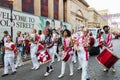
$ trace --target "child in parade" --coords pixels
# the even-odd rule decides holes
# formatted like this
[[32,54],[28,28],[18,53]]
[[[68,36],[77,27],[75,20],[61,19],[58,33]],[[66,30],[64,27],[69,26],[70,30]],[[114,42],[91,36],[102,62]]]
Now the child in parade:
[[3,77],[7,76],[9,73],[8,74],[8,69],[9,63],[12,69],[12,74],[13,76],[16,72],[14,61],[14,51],[13,51],[15,47],[15,45],[12,41],[12,38],[9,36],[7,36],[7,43],[6,41],[4,48],[5,46],[5,50],[4,63],[4,74],[1,76]]

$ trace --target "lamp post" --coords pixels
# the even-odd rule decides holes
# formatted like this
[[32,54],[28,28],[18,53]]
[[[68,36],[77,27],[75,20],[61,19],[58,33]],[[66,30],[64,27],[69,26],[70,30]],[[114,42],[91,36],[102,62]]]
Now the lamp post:
[[9,4],[10,11],[10,15],[11,27],[11,36],[13,39],[13,26],[12,25],[13,19],[12,15],[13,11],[13,4],[14,0],[8,0]]

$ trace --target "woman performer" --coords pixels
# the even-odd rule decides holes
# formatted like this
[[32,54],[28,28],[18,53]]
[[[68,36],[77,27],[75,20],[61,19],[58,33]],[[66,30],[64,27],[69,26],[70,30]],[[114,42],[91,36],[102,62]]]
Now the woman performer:
[[70,55],[69,59],[66,61],[64,59],[62,60],[61,73],[58,77],[59,78],[63,77],[65,72],[65,66],[67,62],[69,63],[70,71],[70,76],[74,75],[73,74],[73,64],[72,60],[73,54],[72,48],[73,46],[73,42],[71,36],[71,32],[69,30],[65,29],[63,33],[64,35],[64,40],[63,44],[64,52],[63,50],[62,56],[66,55]]
[[[52,31],[49,29],[47,29],[46,32],[45,41],[44,45],[45,47],[48,51],[52,59],[53,54],[53,50],[52,52],[53,49],[52,46],[53,48],[54,42],[52,40],[52,36],[51,38],[52,34]],[[50,61],[48,67],[47,65],[46,73],[44,75],[45,77],[49,75],[51,71],[52,72],[53,71],[52,62],[53,61]]]

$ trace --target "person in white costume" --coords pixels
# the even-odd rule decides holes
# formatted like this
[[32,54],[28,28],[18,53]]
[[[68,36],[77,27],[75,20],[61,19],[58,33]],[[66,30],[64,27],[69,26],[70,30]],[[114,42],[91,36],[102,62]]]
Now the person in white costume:
[[37,59],[36,52],[37,54],[37,44],[39,40],[39,37],[36,33],[36,29],[32,29],[32,34],[30,36],[31,45],[30,48],[31,58],[33,65],[32,69],[36,69],[35,70],[39,69],[40,64],[39,63]]
[[69,63],[70,71],[70,76],[74,75],[73,74],[73,61],[72,63],[73,52],[72,48],[73,46],[73,42],[71,36],[71,32],[69,30],[65,29],[63,33],[64,33],[64,39],[63,46],[64,50],[62,54],[62,56],[66,55],[67,54],[71,55],[70,56],[68,60],[66,61],[62,60],[61,73],[58,77],[59,78],[63,77],[65,72],[65,66],[67,62]]
[[16,71],[14,61],[14,50],[13,52],[14,48],[15,47],[12,47],[16,45],[12,42],[12,40],[10,36],[7,36],[7,43],[6,41],[4,48],[5,46],[5,50],[4,63],[4,74],[1,76],[4,77],[8,75],[8,69],[9,63],[12,69],[12,75],[16,73]]
[[57,56],[58,60],[59,61],[60,61],[60,57],[58,53],[57,55],[57,48],[58,36],[55,29],[53,29],[52,32],[53,33],[52,36],[52,41],[54,41],[54,44],[52,48],[53,48],[53,53],[52,60],[52,64],[55,60],[54,61],[55,58],[55,54]]
[[[74,29],[73,28],[71,32],[71,36],[74,44],[77,38],[77,36],[75,32],[74,33]],[[73,62],[76,63],[77,62],[76,57],[75,51],[73,46],[72,50],[73,48]]]
[[88,70],[88,66],[89,54],[90,40],[89,34],[89,30],[86,28],[84,28],[83,31],[83,35],[79,36],[77,42],[77,48],[76,49],[78,53],[78,58],[81,60],[79,60],[82,67],[82,75],[81,80],[91,80],[89,79]]

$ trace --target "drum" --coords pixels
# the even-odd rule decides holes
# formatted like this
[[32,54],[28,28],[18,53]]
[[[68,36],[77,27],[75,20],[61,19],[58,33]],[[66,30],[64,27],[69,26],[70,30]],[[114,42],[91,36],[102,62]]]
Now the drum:
[[39,44],[38,47],[38,51],[43,50],[45,49],[43,45],[41,44]]
[[20,51],[16,48],[13,50],[14,54],[16,54]]
[[70,54],[68,53],[64,53],[62,56],[62,60],[66,62],[69,60],[70,56]]
[[113,52],[106,48],[97,56],[97,57],[98,62],[104,66],[104,67],[108,69],[112,67],[117,61],[119,58],[111,53]]
[[42,50],[44,51],[39,51],[36,55],[39,62],[44,64],[45,63],[46,63],[50,61],[51,61],[51,57],[47,50]]

